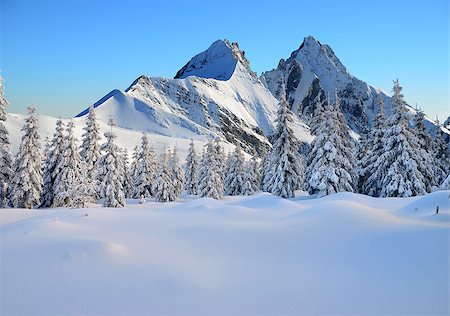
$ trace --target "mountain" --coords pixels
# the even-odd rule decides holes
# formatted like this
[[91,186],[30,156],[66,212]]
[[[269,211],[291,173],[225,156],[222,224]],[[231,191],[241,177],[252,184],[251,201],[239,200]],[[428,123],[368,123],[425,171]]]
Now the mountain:
[[[143,130],[169,136],[194,137],[201,135],[209,137],[220,137],[233,144],[239,144],[249,153],[262,153],[271,146],[268,138],[274,127],[278,102],[252,71],[244,54],[237,45],[226,40],[220,40],[215,42],[205,51],[195,56],[181,69],[177,73],[174,79],[140,76],[123,92],[114,90],[93,105],[98,109],[99,118],[104,120],[111,116],[115,118],[120,127]],[[310,141],[307,126],[298,120],[295,125],[298,132],[306,141]],[[86,110],[77,115],[77,118],[86,114]]]

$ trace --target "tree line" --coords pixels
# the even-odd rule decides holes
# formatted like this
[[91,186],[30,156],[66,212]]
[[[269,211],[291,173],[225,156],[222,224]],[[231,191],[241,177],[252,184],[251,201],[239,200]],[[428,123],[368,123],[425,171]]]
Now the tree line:
[[378,99],[378,110],[371,130],[356,141],[352,136],[341,110],[337,93],[333,103],[319,95],[314,101],[314,114],[310,122],[311,132],[315,137],[307,154],[299,154],[300,143],[296,138],[292,129],[293,115],[283,93],[280,97],[275,130],[271,138],[272,146],[260,161],[255,156],[246,161],[241,148],[238,144],[233,152],[226,155],[219,139],[210,140],[198,154],[192,139],[183,169],[176,148],[165,148],[158,159],[146,133],[142,136],[140,145],[134,148],[130,162],[128,152],[115,144],[114,121],[109,121],[110,130],[104,134],[106,142],[100,145],[100,133],[94,107],[90,108],[85,120],[80,148],[74,133],[74,124],[72,120],[65,125],[61,119],[57,120],[53,138],[45,141],[45,148],[42,154],[38,131],[38,123],[34,107],[29,107],[18,152],[13,160],[7,131],[5,126],[7,101],[3,94],[3,83],[0,81],[0,207],[8,206],[16,208],[57,207],[84,207],[101,199],[104,207],[124,207],[126,198],[138,199],[142,202],[151,196],[158,202],[174,201],[184,193],[220,199],[225,195],[251,195],[259,191],[264,191],[286,198],[294,198],[296,190],[304,190],[319,197],[338,192],[356,192],[378,197],[405,197],[425,194],[441,184],[443,188],[449,188],[450,154],[438,121],[433,139],[424,127],[424,112],[417,110],[414,120],[414,127],[410,126],[402,89],[398,81],[394,81],[392,104],[393,113],[389,118],[385,115],[381,98]]

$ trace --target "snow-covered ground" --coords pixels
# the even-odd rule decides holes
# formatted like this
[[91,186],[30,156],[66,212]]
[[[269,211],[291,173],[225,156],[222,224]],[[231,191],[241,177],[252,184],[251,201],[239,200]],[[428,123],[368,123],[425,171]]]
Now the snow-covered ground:
[[[65,314],[106,315],[205,314],[209,315],[298,314],[448,315],[449,311],[449,240],[450,226],[449,191],[440,191],[420,197],[408,198],[375,198],[349,193],[340,193],[317,200],[301,194],[294,199],[283,199],[264,193],[248,197],[227,197],[222,201],[184,197],[182,201],[162,204],[149,201],[142,205],[130,200],[125,209],[92,208],[88,209],[0,210],[1,263],[0,314],[57,315]],[[438,205],[440,214],[434,214]]]

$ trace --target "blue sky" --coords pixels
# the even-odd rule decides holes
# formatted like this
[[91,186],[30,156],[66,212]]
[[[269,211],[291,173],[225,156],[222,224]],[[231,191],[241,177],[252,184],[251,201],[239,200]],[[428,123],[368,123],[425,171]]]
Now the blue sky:
[[447,0],[349,1],[299,1],[234,1],[191,0],[153,1],[76,0],[72,1],[0,0],[0,25],[1,51],[0,68],[5,81],[5,93],[10,102],[9,112],[23,113],[33,99],[40,113],[55,116],[70,117],[92,104],[114,88],[125,89],[140,75],[172,77],[194,55],[204,50],[216,39],[226,38],[239,43],[257,74],[276,67],[280,58],[287,58],[293,50],[297,49],[305,36],[312,35],[321,42],[329,44],[350,72],[360,79],[390,92],[393,79],[398,77],[403,85],[406,99],[411,104],[417,103],[433,118],[437,113],[442,120],[450,114],[448,94],[449,86],[448,38],[449,34],[449,8]]

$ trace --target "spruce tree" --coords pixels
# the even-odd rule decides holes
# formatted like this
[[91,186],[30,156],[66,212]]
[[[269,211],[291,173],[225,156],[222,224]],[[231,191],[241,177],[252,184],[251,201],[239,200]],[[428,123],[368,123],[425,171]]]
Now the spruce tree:
[[318,132],[318,129],[321,125],[324,120],[324,110],[322,96],[322,90],[320,90],[317,96],[314,101],[315,102],[315,106],[312,118],[309,125],[310,125],[310,133],[313,135],[317,136]]
[[56,177],[60,174],[61,170],[60,169],[61,165],[60,163],[63,158],[64,144],[64,124],[60,118],[56,122],[56,126],[54,135],[52,140],[45,154],[43,166],[43,188],[40,207],[52,207],[55,194],[55,183]]
[[349,161],[345,152],[354,149],[346,147],[349,143],[344,140],[345,136],[338,115],[339,109],[329,102],[325,110],[325,118],[318,130],[320,132],[311,144],[311,149],[308,160],[309,162],[307,173],[310,176],[308,180],[308,190],[310,194],[316,194],[320,197],[342,191],[354,192],[352,172],[353,164]]
[[180,197],[183,190],[184,180],[185,180],[183,171],[178,155],[177,151],[177,147],[175,146],[171,155],[169,162],[169,166],[171,171],[172,183],[174,188],[174,192],[176,197]]
[[200,168],[199,188],[201,197],[210,197],[216,199],[221,199],[223,195],[223,184],[221,174],[217,162],[217,154],[212,141],[209,141],[207,145],[203,156],[202,161]]
[[237,145],[230,158],[228,162],[228,166],[224,186],[225,184],[225,194],[233,196],[234,195],[241,195],[243,191],[244,179],[244,163],[245,163],[243,155],[241,149],[239,145]]
[[379,196],[384,197],[406,197],[424,194],[426,191],[423,176],[418,169],[417,156],[418,148],[414,146],[418,143],[414,138],[414,134],[410,129],[406,113],[405,102],[403,98],[402,89],[397,79],[394,83],[392,101],[393,113],[388,122],[388,126],[384,138],[384,153],[377,159],[375,172],[368,179],[369,182],[378,182],[381,188]]
[[185,184],[184,186],[187,193],[194,195],[198,194],[198,162],[198,158],[196,153],[193,139],[191,139],[185,166]]
[[214,144],[214,154],[216,158],[215,162],[223,183],[225,179],[226,175],[226,171],[227,161],[225,153],[223,148],[220,144],[220,138],[216,137]]
[[75,192],[75,188],[80,182],[81,159],[78,151],[77,140],[74,135],[74,124],[72,120],[67,124],[66,133],[64,139],[62,151],[62,156],[55,169],[60,171],[56,176],[54,181],[53,192],[54,192],[53,207],[73,206],[73,198],[72,193]]
[[88,177],[87,174],[88,167],[86,161],[81,161],[80,168],[80,175],[79,182],[73,186],[72,192],[70,194],[72,197],[72,207],[77,208],[84,208],[88,207],[90,203],[95,203],[94,196],[95,192],[91,181]]
[[442,183],[446,177],[450,172],[450,152],[448,148],[448,144],[444,140],[442,129],[442,126],[437,118],[435,124],[436,127],[435,136],[433,144],[433,154],[434,162],[436,165],[438,171],[436,175],[436,180],[438,183]]
[[132,198],[133,183],[129,166],[129,161],[128,152],[126,148],[123,148],[121,152],[121,163],[120,168],[121,166],[122,182],[123,186],[124,194],[126,198]]
[[138,198],[144,196],[145,198],[153,196],[152,185],[155,178],[156,168],[155,154],[148,141],[147,135],[143,133],[140,151],[137,165],[136,176],[134,180],[133,197]]
[[369,133],[367,144],[368,149],[359,162],[360,192],[372,196],[379,196],[381,189],[381,182],[374,178],[370,178],[377,168],[377,161],[384,151],[384,138],[386,127],[386,118],[381,97],[378,97],[378,112],[374,120],[373,126]]
[[136,145],[133,150],[132,157],[132,159],[130,169],[130,174],[132,182],[132,194],[133,196],[134,184],[135,183],[136,183],[138,175],[138,170],[139,150],[139,146]]
[[[158,172],[156,178],[154,182],[154,189],[153,187],[156,202],[168,202],[175,201],[177,197],[177,189],[175,188],[171,170],[171,168],[168,164],[168,154],[165,149],[161,157],[161,161]],[[174,154],[176,155],[176,150],[174,150]]]
[[295,197],[295,190],[300,189],[303,183],[304,171],[304,165],[303,160],[299,153],[299,143],[294,134],[291,125],[293,121],[292,114],[286,101],[284,93],[280,94],[280,100],[277,119],[277,125],[274,133],[272,137],[273,141],[273,146],[268,164],[268,170],[266,174],[267,179],[266,186],[267,191],[284,198],[290,198]]
[[6,109],[8,102],[4,96],[3,85],[3,79],[0,75],[0,208],[7,205],[8,191],[10,186],[10,182],[12,177],[12,166],[13,162],[11,152],[11,145],[9,139],[9,134],[7,129],[5,125],[7,118],[7,114]]
[[93,106],[91,106],[85,120],[85,125],[82,130],[86,131],[82,134],[82,141],[80,154],[81,158],[86,164],[86,180],[88,184],[89,182],[91,188],[94,187],[95,193],[94,197],[96,200],[99,196],[99,185],[97,179],[97,162],[100,156],[100,146],[99,141],[101,140],[99,127],[96,116],[95,110]]
[[15,208],[33,208],[39,204],[42,188],[41,151],[38,130],[38,120],[35,114],[36,111],[33,105],[28,108],[28,116],[25,120],[25,124],[21,130],[25,133],[22,137],[20,147],[13,166],[13,176],[11,182],[9,204]]
[[99,171],[98,175],[101,180],[100,189],[100,196],[104,199],[103,206],[106,207],[125,207],[125,197],[124,195],[122,181],[120,173],[120,149],[114,142],[116,135],[112,132],[112,128],[114,125],[114,121],[110,119],[109,124],[111,127],[111,131],[104,134],[107,142],[100,146],[100,150],[104,152],[98,161]]
[[261,190],[261,176],[260,169],[261,169],[259,164],[254,155],[249,161],[248,161],[246,170],[247,170],[248,175],[249,175],[252,186],[252,191],[257,192]]

